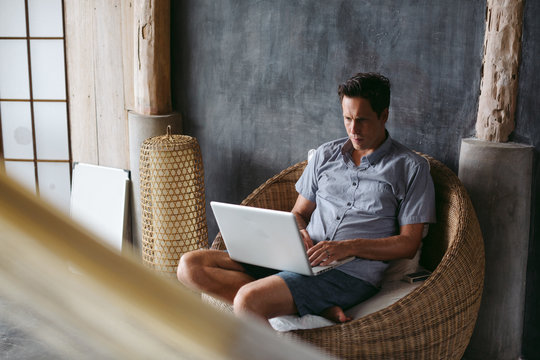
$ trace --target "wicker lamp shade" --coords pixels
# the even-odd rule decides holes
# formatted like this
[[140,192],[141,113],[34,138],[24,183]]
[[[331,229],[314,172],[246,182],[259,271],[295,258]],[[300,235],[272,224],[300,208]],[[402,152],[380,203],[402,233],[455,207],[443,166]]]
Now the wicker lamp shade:
[[170,126],[167,131],[167,135],[150,138],[143,142],[140,155],[140,183],[142,214],[142,258],[145,265],[169,277],[173,277],[176,273],[178,262],[182,254],[192,250],[199,249],[207,246],[207,228],[205,208],[204,175],[203,164],[199,144],[195,138],[183,135],[170,135]]

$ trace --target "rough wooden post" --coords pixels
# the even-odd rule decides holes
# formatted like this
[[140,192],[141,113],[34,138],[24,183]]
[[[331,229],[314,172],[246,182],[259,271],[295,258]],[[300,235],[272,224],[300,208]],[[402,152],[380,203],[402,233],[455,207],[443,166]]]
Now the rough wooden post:
[[487,0],[486,23],[483,66],[478,114],[476,126],[477,138],[484,141],[506,142],[515,125],[515,116],[522,31],[523,13],[523,0]]
[[136,31],[136,37],[134,46],[135,56],[134,90],[135,94],[135,112],[144,115],[159,115],[170,114],[172,110],[171,100],[170,61],[170,0],[135,0],[134,5],[134,24]]
[[141,221],[139,160],[141,146],[145,139],[155,136],[165,134],[167,128],[170,124],[175,135],[181,133],[181,114],[172,112],[171,95],[170,34],[170,0],[133,0],[133,32],[134,100],[134,107],[128,114],[130,166],[133,184],[132,189],[132,236],[134,247],[140,249],[142,234]]

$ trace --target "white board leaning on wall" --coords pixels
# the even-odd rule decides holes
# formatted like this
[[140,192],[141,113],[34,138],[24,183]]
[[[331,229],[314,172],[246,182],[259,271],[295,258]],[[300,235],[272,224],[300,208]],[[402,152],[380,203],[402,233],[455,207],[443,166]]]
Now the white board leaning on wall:
[[129,242],[129,193],[130,175],[128,170],[119,169],[75,162],[74,166],[70,202],[70,211],[71,217],[93,233],[100,237],[104,242],[120,252]]

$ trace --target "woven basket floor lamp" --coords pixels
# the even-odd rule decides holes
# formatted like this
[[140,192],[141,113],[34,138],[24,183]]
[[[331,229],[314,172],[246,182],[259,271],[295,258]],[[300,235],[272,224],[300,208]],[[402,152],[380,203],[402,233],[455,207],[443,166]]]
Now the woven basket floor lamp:
[[142,217],[142,259],[144,264],[167,277],[174,278],[180,256],[189,251],[207,247],[208,238],[205,207],[204,170],[199,144],[195,138],[183,135],[171,135],[170,125],[166,135],[153,137],[144,141],[141,147],[140,160],[140,182]]

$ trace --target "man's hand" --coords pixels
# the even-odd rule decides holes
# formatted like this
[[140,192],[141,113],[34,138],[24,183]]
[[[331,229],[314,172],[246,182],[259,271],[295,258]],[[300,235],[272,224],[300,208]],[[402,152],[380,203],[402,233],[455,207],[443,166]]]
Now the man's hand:
[[319,242],[310,248],[307,252],[308,257],[310,262],[312,266],[324,265],[328,265],[335,261],[341,260],[351,255],[348,253],[347,240],[341,241],[323,241]]
[[311,266],[324,265],[328,265],[335,261],[341,260],[350,256],[354,256],[358,258],[386,261],[407,258],[412,259],[415,255],[421,243],[424,224],[420,223],[416,224],[401,225],[400,230],[400,234],[384,238],[372,239],[361,238],[335,241],[322,241],[317,243],[308,250],[307,252]]
[[306,229],[301,229],[300,232],[305,248],[306,251],[312,247],[313,246],[313,242],[309,234]]

